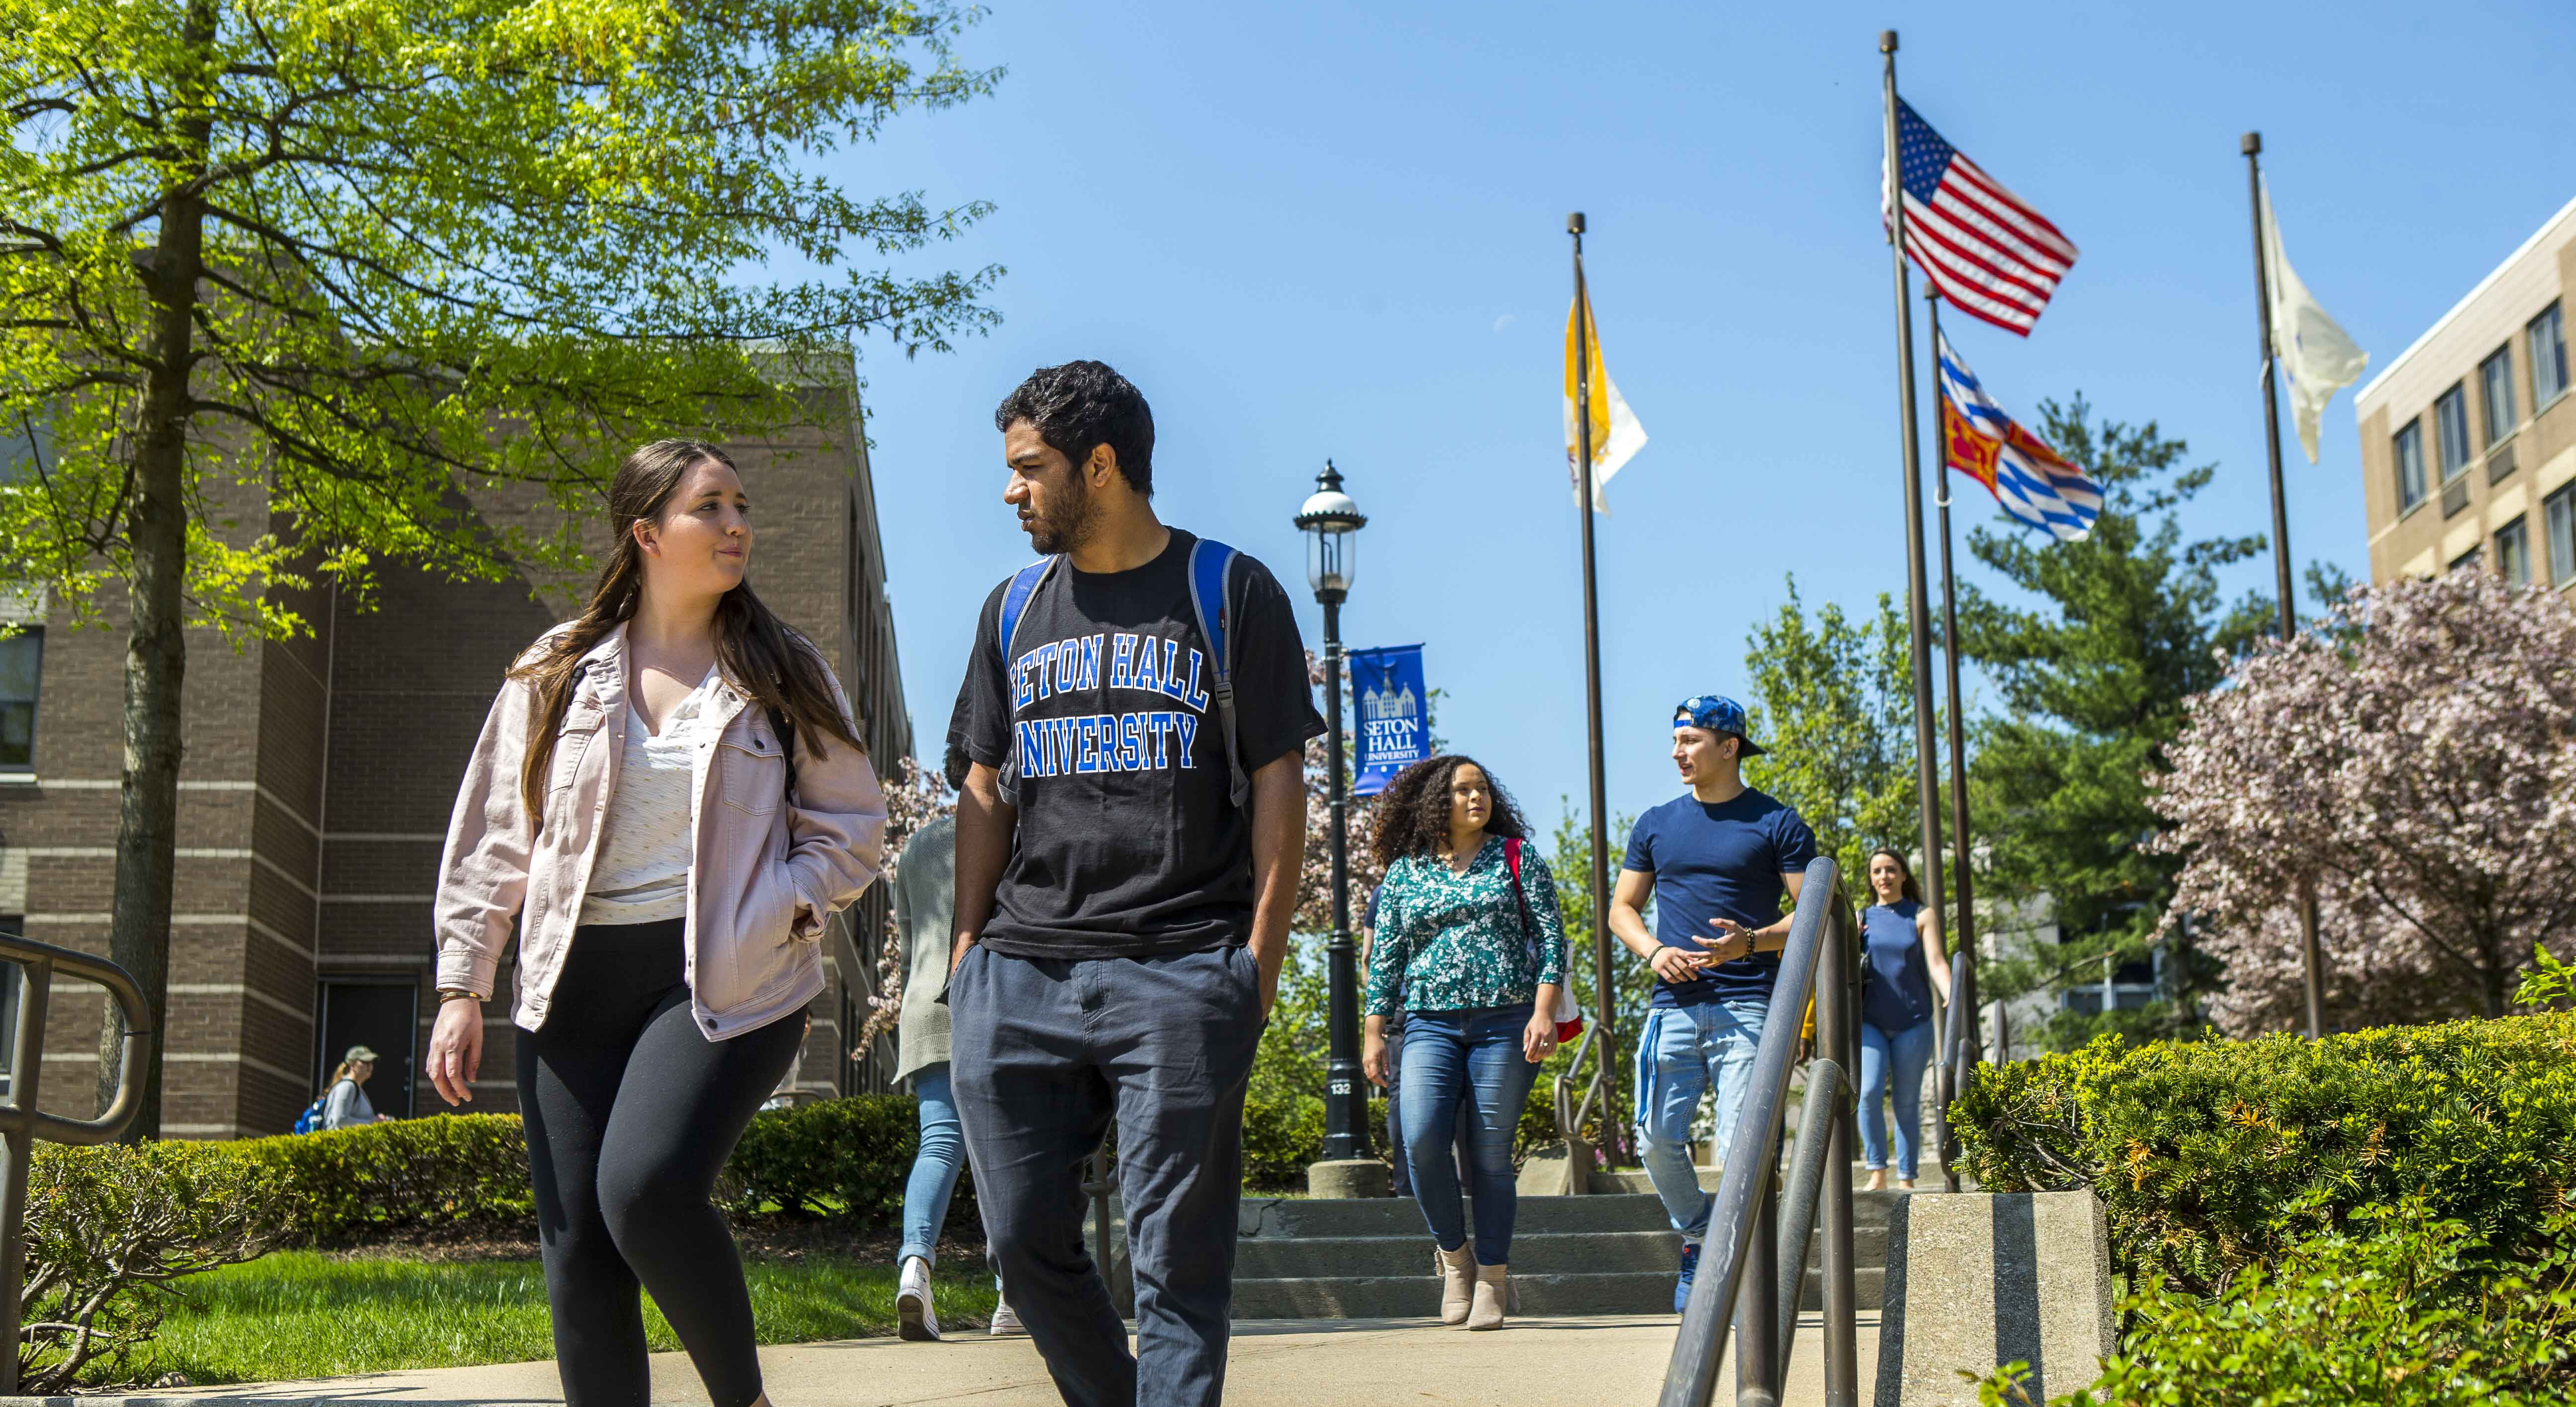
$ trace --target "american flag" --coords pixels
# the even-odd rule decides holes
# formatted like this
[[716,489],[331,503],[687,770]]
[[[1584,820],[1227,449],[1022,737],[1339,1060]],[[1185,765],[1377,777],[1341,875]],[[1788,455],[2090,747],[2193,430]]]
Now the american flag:
[[1905,251],[1955,309],[2026,337],[2079,252],[2058,228],[1946,142],[1901,99],[1898,103],[1899,170],[1905,210]]
[[2006,513],[2032,527],[2045,529],[2064,542],[2084,539],[2099,516],[2104,499],[2099,485],[2045,442],[2014,421],[1984,391],[1977,378],[1941,335],[1936,342],[1940,379],[1944,467],[1969,475],[1988,488]]

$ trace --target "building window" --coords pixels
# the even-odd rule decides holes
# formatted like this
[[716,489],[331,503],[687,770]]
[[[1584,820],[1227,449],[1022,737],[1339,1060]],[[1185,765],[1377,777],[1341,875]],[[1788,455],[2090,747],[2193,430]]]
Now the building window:
[[2576,581],[2576,483],[2561,488],[2547,499],[2544,507],[2551,580],[2553,585],[2564,586]]
[[2400,508],[2401,513],[2412,509],[2426,498],[2427,489],[2421,443],[2420,420],[2410,422],[2394,436],[2392,444]]
[[2483,561],[2483,548],[2474,546],[2450,562],[2447,571],[2454,573],[2467,569],[2475,569],[2481,566]]
[[2512,434],[2517,424],[2511,381],[2511,361],[2508,347],[2500,347],[2480,365],[2485,441],[2490,446]]
[[2560,304],[2554,302],[2527,325],[2526,332],[2533,379],[2535,410],[2546,406],[2569,387],[2569,371]]
[[2498,571],[2509,584],[2516,586],[2528,586],[2531,580],[2530,548],[2525,517],[2518,516],[2494,534]]
[[33,771],[33,740],[39,691],[43,643],[43,629],[31,627],[0,640],[0,773]]
[[2456,384],[2436,401],[2435,410],[2439,439],[2441,478],[2446,483],[2466,470],[2471,457],[2468,420],[2463,386]]

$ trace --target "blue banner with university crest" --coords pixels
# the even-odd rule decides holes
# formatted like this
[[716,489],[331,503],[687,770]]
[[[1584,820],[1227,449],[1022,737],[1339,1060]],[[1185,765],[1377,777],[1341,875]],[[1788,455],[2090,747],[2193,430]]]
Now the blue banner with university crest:
[[1420,644],[1352,650],[1348,656],[1357,724],[1355,796],[1370,796],[1383,791],[1400,771],[1428,756],[1427,711],[1428,691],[1424,683]]

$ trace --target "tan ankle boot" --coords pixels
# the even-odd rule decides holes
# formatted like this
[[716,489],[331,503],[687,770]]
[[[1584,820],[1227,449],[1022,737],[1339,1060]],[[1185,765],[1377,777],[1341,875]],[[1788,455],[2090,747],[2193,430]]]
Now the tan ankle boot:
[[1507,1265],[1478,1266],[1475,1275],[1471,1309],[1466,1321],[1468,1330],[1485,1330],[1499,1328],[1504,1324],[1511,1294]]
[[1479,1274],[1471,1244],[1463,1244],[1455,1252],[1435,1250],[1435,1261],[1443,1280],[1441,1320],[1444,1325],[1456,1326],[1469,1318],[1474,1284]]

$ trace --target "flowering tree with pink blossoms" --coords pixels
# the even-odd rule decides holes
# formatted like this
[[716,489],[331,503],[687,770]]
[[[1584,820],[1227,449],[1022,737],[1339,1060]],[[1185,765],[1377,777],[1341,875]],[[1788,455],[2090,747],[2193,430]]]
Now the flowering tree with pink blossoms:
[[[941,773],[908,757],[900,759],[882,783],[889,813],[885,831],[883,880],[890,890],[911,837],[941,817],[953,814],[957,797]],[[876,1040],[898,1020],[907,970],[901,936],[889,904],[876,957],[876,994],[868,999],[870,1011],[856,1041],[851,1046],[854,1059],[863,1057]]]
[[2167,775],[2151,778],[2154,808],[2170,827],[2151,844],[2186,861],[2165,923],[2183,923],[2226,968],[2229,987],[2206,1004],[2221,1028],[2237,1034],[2287,1026],[2303,997],[2294,897],[2303,881],[2317,888],[2331,1005],[2341,1026],[2501,1014],[2536,944],[2563,955],[2576,951],[2576,609],[2555,592],[2512,588],[2488,573],[2465,569],[2441,579],[2355,588],[2317,630],[2257,647],[2219,687],[2193,699]]

